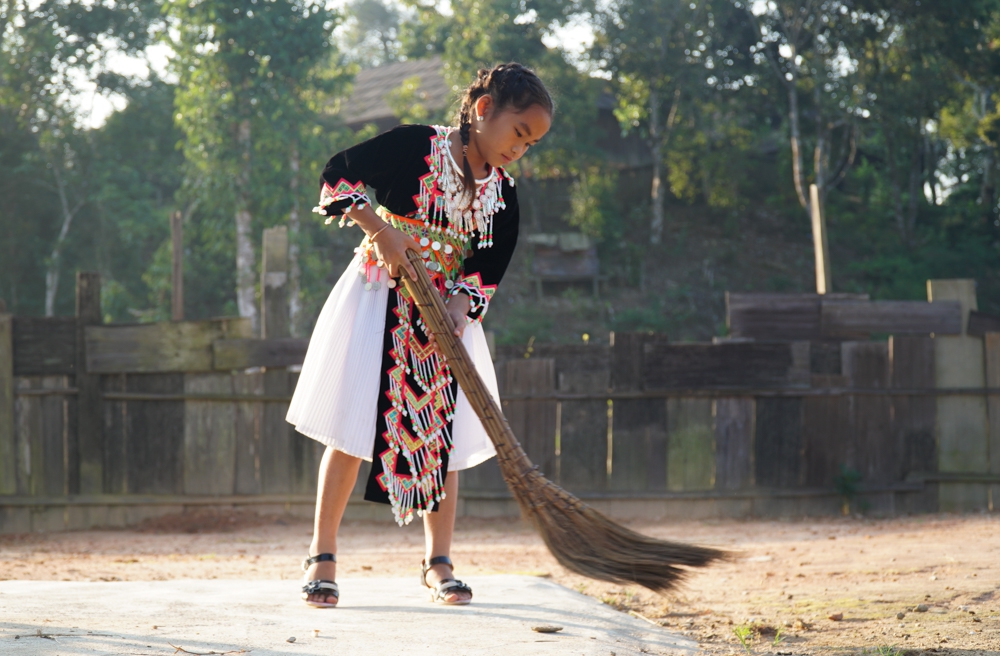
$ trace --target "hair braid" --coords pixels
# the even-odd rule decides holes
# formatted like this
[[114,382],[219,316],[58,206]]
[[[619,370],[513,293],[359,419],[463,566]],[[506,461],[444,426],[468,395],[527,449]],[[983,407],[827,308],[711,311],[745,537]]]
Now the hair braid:
[[551,95],[533,70],[515,62],[495,66],[491,69],[479,69],[476,80],[466,89],[457,117],[459,132],[463,146],[463,172],[465,189],[471,192],[475,192],[475,177],[467,157],[474,105],[483,95],[489,95],[493,101],[494,112],[501,112],[510,109],[519,112],[523,111],[534,105],[540,105],[551,114],[555,108]]

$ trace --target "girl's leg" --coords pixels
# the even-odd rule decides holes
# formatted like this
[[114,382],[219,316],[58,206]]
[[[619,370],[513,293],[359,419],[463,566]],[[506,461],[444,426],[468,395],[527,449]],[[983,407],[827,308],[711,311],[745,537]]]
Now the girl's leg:
[[[320,464],[313,539],[310,546],[309,555],[313,556],[322,553],[337,553],[337,534],[350,495],[354,488],[361,459],[327,447]],[[335,581],[336,563],[325,561],[312,564],[306,573],[306,581],[320,579]],[[321,594],[308,596],[309,601],[334,602],[334,598]]]
[[[446,498],[438,504],[438,511],[424,514],[426,553],[425,557],[428,562],[431,558],[441,556],[450,556],[450,552],[457,510],[458,486],[458,471],[452,471],[447,473],[444,487]],[[426,577],[429,584],[434,585],[446,578],[454,578],[450,566],[442,564],[432,567],[427,573]],[[471,594],[464,592],[457,592],[446,595],[445,601],[451,602],[471,598]]]

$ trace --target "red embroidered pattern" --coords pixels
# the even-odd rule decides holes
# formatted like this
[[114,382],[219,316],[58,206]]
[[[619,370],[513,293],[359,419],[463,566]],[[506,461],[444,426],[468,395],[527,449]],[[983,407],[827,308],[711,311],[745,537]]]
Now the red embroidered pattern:
[[[334,188],[327,183],[323,183],[319,204],[313,211],[319,214],[332,217],[331,204],[346,200],[350,202],[345,206],[340,210],[344,214],[353,208],[362,209],[366,204],[370,205],[370,200],[367,195],[364,182],[360,181],[353,185],[347,180],[342,177]],[[344,227],[343,218],[339,226]],[[328,219],[327,223],[332,222]]]
[[465,293],[470,297],[470,306],[469,317],[472,322],[481,323],[491,299],[497,289],[497,285],[484,285],[480,273],[463,276],[452,288],[450,294]]
[[[410,523],[415,509],[418,513],[428,510],[445,497],[441,452],[450,452],[452,445],[451,423],[454,416],[455,394],[452,375],[444,360],[427,343],[425,324],[419,318],[414,322],[415,309],[411,295],[401,286],[397,291],[397,305],[394,311],[399,323],[391,329],[393,346],[390,353],[396,365],[388,371],[389,387],[386,393],[392,406],[384,415],[387,429],[383,436],[390,448],[379,455],[384,470],[376,479],[388,495],[396,521],[401,525]],[[405,458],[411,474],[398,474],[396,468],[399,456]]]

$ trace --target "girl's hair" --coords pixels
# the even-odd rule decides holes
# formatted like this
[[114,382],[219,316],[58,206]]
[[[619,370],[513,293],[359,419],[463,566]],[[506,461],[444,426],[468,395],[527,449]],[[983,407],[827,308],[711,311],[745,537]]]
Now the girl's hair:
[[475,103],[481,96],[490,95],[494,104],[494,111],[499,112],[510,109],[520,112],[538,104],[552,114],[554,110],[554,102],[548,91],[534,71],[516,62],[496,65],[491,69],[479,69],[476,80],[466,89],[457,117],[463,148],[463,171],[465,188],[470,192],[475,191],[475,177],[466,155]]

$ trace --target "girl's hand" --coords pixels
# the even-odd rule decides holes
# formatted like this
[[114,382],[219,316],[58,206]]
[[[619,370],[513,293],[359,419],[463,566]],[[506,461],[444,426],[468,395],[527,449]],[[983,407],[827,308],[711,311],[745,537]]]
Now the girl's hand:
[[[452,322],[455,327],[454,336],[461,340],[468,322],[467,317],[470,307],[470,299],[466,294],[460,293],[452,296],[446,301],[446,309],[447,313],[451,318]],[[436,341],[435,336],[432,334],[428,336],[428,343],[440,354]]]
[[421,249],[418,243],[410,236],[398,229],[390,225],[381,230],[374,239],[375,252],[379,260],[385,263],[391,277],[398,278],[404,270],[411,281],[416,279],[415,271],[407,256],[407,250],[412,250],[420,254]]

